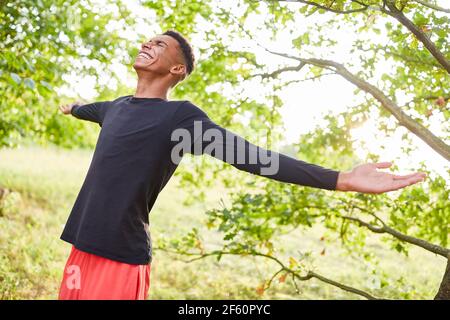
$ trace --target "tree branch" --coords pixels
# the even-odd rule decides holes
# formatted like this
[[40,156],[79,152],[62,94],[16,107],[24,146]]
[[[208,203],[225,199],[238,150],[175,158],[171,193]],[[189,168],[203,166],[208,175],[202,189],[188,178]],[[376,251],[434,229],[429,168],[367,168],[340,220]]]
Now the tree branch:
[[450,147],[438,137],[436,136],[424,126],[413,119],[408,115],[394,102],[379,89],[357,76],[353,74],[342,65],[334,61],[314,58],[307,59],[273,51],[263,47],[267,51],[276,55],[321,67],[333,71],[355,85],[362,90],[372,95],[375,99],[379,101],[383,107],[393,115],[398,121],[400,125],[405,127],[425,142],[432,148],[446,159],[450,161]]
[[321,281],[337,287],[345,291],[351,292],[355,294],[363,296],[369,300],[376,300],[378,299],[369,294],[363,291],[345,285],[332,280],[324,277],[312,271],[308,271],[308,275]]
[[[288,54],[275,52],[266,48],[257,41],[253,39],[253,37],[232,14],[226,13],[230,18],[234,20],[241,30],[247,34],[251,40],[255,41],[258,46],[270,53],[301,62],[318,66],[336,73],[355,85],[362,90],[372,95],[375,99],[379,101],[384,108],[388,111],[399,121],[399,125],[404,126],[430,146],[434,150],[446,159],[450,161],[450,147],[446,143],[436,136],[424,126],[410,117],[398,106],[381,91],[381,90],[348,71],[343,65],[330,60],[316,59],[306,59],[294,56]],[[384,4],[388,1],[384,0]],[[386,11],[384,8],[382,10]]]
[[424,0],[413,0],[413,1],[422,5],[429,8],[439,11],[443,12],[450,13],[450,9],[447,9],[439,6],[435,4],[430,3]]
[[434,299],[437,300],[450,300],[450,256],[449,254],[448,258],[445,272],[438,291]]
[[[310,5],[319,9],[322,9],[326,11],[335,13],[340,14],[348,14],[365,11],[369,9],[369,6],[359,2],[354,1],[362,6],[361,8],[345,10],[340,10],[334,9],[330,6],[321,5],[315,2],[306,0],[264,0],[262,1],[274,2],[272,1],[281,2],[289,2],[300,3],[308,5]],[[261,0],[256,0],[259,1]]]
[[284,72],[293,71],[300,71],[306,64],[302,62],[297,66],[290,66],[282,68],[279,69],[271,73],[261,73],[250,75],[250,77],[253,77],[260,76],[264,79],[271,78],[275,78],[280,74]]
[[[450,74],[450,63],[434,44],[423,31],[404,15],[402,11],[397,8],[392,0],[383,1],[383,7],[377,9],[393,17],[410,30],[415,35],[418,40],[422,42],[427,49],[446,70]],[[290,2],[297,2],[313,6],[331,12],[341,14],[346,14],[365,11],[370,8],[375,8],[356,0],[352,0],[352,2],[362,5],[362,8],[347,10],[338,10],[307,0],[272,0],[274,1],[283,2],[281,1]],[[413,0],[425,6],[425,3],[430,4],[424,1]],[[439,8],[446,12],[447,9],[436,7],[433,9]]]
[[389,10],[383,9],[383,12],[393,17],[403,25],[411,32],[415,35],[418,40],[422,42],[427,49],[446,70],[450,74],[450,63],[429,38],[425,33],[410,20],[397,8],[392,0],[386,1],[386,5]]
[[445,101],[449,101],[450,100],[450,96],[435,96],[431,95],[429,96],[422,96],[416,97],[405,104],[405,106],[409,106],[412,103],[421,102],[419,101],[428,100],[436,100],[442,97]]
[[[283,85],[284,86],[290,85],[292,83],[304,82],[314,80],[330,75],[336,75],[336,73],[334,72],[331,72],[327,73],[322,73],[322,74],[302,79],[295,79],[284,82]],[[244,77],[244,81],[261,75],[262,79],[268,78],[273,76],[271,74],[263,73],[257,73],[259,74],[254,74],[247,77]],[[298,67],[285,67],[287,68],[282,68],[286,71],[298,71],[292,69],[298,69]],[[278,71],[281,70],[280,68]]]
[[438,245],[433,244],[421,239],[409,236],[391,228],[383,222],[383,226],[379,227],[368,223],[360,219],[355,217],[345,216],[340,216],[341,218],[355,222],[361,226],[363,226],[375,233],[385,233],[389,234],[398,239],[403,241],[420,247],[426,250],[447,258],[450,253],[450,249],[445,248]]
[[299,275],[296,271],[286,266],[282,261],[277,258],[270,255],[257,252],[250,252],[246,253],[242,252],[222,251],[214,251],[206,253],[200,253],[180,252],[169,250],[165,248],[155,248],[158,250],[178,254],[197,257],[189,260],[184,260],[184,262],[188,263],[203,259],[207,257],[221,255],[249,255],[263,257],[273,261],[278,264],[282,268],[275,273],[278,274],[283,271],[287,272],[297,279],[301,281],[306,281],[315,278],[323,282],[339,288],[346,291],[362,296],[370,300],[377,300],[377,298],[366,292],[346,285],[330,279],[323,276],[312,271],[308,271],[306,275],[304,276]]
[[325,76],[332,75],[336,75],[336,73],[332,72],[328,73],[323,73],[319,75],[306,78],[302,79],[298,79],[290,80],[282,84],[285,86],[292,84],[290,83],[295,83],[308,81],[315,80],[319,78],[321,78]]
[[284,268],[279,269],[276,273],[275,272],[267,284],[267,288],[270,288],[271,285],[276,276],[282,272],[285,271]]
[[378,51],[381,51],[388,55],[395,57],[396,57],[402,60],[420,65],[424,65],[424,64],[432,67],[436,67],[444,70],[443,66],[434,59],[431,61],[425,61],[421,58],[417,59],[412,58],[409,56],[407,56],[388,50],[387,47],[375,47],[377,48],[372,48],[366,49],[362,48],[359,50],[366,52],[373,51],[374,53],[378,53]]

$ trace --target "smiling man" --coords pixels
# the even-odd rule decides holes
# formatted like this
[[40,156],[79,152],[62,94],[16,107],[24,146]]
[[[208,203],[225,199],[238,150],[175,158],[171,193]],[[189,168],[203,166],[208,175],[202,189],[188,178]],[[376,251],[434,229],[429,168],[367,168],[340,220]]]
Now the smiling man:
[[328,190],[351,191],[377,194],[399,189],[417,183],[425,178],[425,173],[413,173],[405,176],[376,171],[380,168],[387,168],[392,164],[388,162],[362,164],[347,172],[341,172],[309,163],[272,151],[257,146],[213,122],[204,111],[188,100],[168,100],[169,90],[193,72],[195,61],[191,46],[185,38],[175,31],[170,30],[154,37],[142,45],[133,65],[138,77],[136,94],[120,97],[113,101],[96,102],[84,105],[74,103],[59,107],[63,113],[81,119],[99,123],[101,129],[91,164],[60,239],[72,243],[72,249],[65,268],[59,295],[59,299],[146,299],[149,290],[152,246],[149,230],[149,214],[159,194],[174,173],[184,153],[208,154],[241,170],[279,181]]

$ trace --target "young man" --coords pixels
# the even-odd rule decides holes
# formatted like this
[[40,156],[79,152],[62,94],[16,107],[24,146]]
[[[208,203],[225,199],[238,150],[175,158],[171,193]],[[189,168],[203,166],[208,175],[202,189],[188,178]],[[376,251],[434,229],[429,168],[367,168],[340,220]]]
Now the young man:
[[387,168],[392,164],[385,162],[359,165],[350,172],[342,172],[325,168],[258,147],[211,121],[205,112],[189,101],[169,101],[167,97],[170,89],[183,80],[193,71],[195,60],[189,43],[176,31],[167,31],[143,44],[133,66],[138,76],[137,88],[134,95],[124,96],[112,101],[98,102],[85,105],[73,104],[60,107],[61,111],[80,119],[96,122],[102,127],[89,170],[60,238],[72,244],[72,250],[66,265],[59,295],[59,299],[146,299],[150,284],[151,240],[148,228],[149,214],[159,193],[170,179],[184,153],[208,154],[228,163],[239,169],[279,181],[329,190],[352,191],[368,193],[380,193],[398,189],[417,183],[425,178],[425,173],[417,173],[401,176],[377,171],[377,168]]

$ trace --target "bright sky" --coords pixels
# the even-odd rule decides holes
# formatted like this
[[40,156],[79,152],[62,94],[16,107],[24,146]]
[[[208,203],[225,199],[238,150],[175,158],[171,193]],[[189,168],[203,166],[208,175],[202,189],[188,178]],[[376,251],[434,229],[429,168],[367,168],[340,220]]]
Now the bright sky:
[[[308,132],[316,126],[325,114],[341,112],[352,106],[356,105],[361,98],[354,95],[354,86],[341,77],[332,75],[313,82],[309,81],[297,83],[284,90],[281,95],[284,105],[281,110],[286,132],[286,141],[291,142],[297,141],[299,135]],[[413,142],[417,149],[408,157],[401,151],[401,135],[407,131],[403,127],[395,137],[388,139],[379,139],[379,132],[376,128],[376,118],[372,118],[363,126],[353,131],[354,136],[362,146],[357,146],[358,154],[364,161],[367,150],[380,155],[380,161],[392,161],[400,167],[400,172],[405,174],[411,172],[409,168],[417,166],[420,161],[425,161],[428,167],[444,177],[450,184],[450,178],[447,172],[450,163],[414,135],[410,134]],[[258,42],[265,47],[280,52],[292,52],[291,43],[292,35],[288,32],[280,32],[275,41],[271,42],[269,33],[262,31],[258,31],[257,27],[262,25],[263,15],[250,17],[247,25]],[[136,14],[137,28],[126,33],[127,37],[136,41],[138,46],[141,37],[147,38],[161,31],[156,24],[151,24],[153,13],[147,9],[140,8],[136,1],[128,3]],[[338,42],[338,46],[332,56],[325,47],[321,53],[316,51],[316,57],[321,55],[345,64],[351,57],[348,52],[353,42],[352,33],[344,29],[340,31],[335,30],[333,35]],[[269,65],[273,63],[274,69],[286,60],[266,53],[254,43],[250,43],[246,38],[241,41],[233,41],[230,45],[240,49],[244,47],[251,47],[261,61]],[[79,80],[76,75],[71,75],[67,78],[77,82],[74,90],[82,97],[87,100],[93,99],[97,93],[93,89],[96,80],[94,76]],[[306,19],[302,18],[301,22],[294,26],[298,34],[306,31],[308,26],[312,24],[321,23],[321,19],[326,19],[326,15],[314,15]],[[121,66],[120,61],[112,61],[111,66],[118,74],[125,76],[127,67]],[[442,128],[436,115],[431,117],[433,123],[430,129],[437,135]],[[247,93],[251,95],[256,93],[261,94],[262,87],[255,84],[255,88],[249,87]],[[198,37],[191,37],[191,41],[197,45],[201,45],[201,32]],[[75,94],[73,90],[68,88],[61,88],[61,93],[70,94]],[[387,62],[378,69],[380,73],[390,67]],[[443,6],[449,0],[442,0],[438,2]],[[126,83],[135,83],[135,79],[129,79]],[[386,38],[381,35],[379,40],[383,42]],[[292,79],[299,78],[299,74],[294,74]],[[238,10],[233,5],[232,10]],[[114,27],[115,21],[110,26]],[[104,79],[106,84],[109,79]],[[298,5],[292,3],[288,5]]]

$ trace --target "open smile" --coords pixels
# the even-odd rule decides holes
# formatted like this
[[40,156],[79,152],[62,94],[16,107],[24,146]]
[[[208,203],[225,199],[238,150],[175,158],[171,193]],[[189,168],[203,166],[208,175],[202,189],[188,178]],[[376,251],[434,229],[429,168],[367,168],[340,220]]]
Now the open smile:
[[153,58],[150,54],[150,53],[144,51],[140,51],[138,55],[138,57],[142,57],[142,58],[150,60],[150,59],[154,59]]

